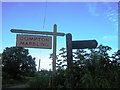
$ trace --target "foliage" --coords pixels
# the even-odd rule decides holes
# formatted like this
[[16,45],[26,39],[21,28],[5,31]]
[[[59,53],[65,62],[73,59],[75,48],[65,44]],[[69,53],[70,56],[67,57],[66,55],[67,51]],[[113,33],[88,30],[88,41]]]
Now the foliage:
[[79,49],[74,52],[73,53],[73,59],[74,57],[73,64],[73,69],[71,70],[67,69],[69,68],[65,68],[63,67],[67,65],[63,63],[67,61],[66,55],[66,51],[65,48],[60,49],[60,53],[61,54],[57,55],[57,64],[56,64],[58,68],[57,67],[56,76],[56,80],[55,84],[56,88],[60,88],[58,87],[65,88],[119,88],[120,82],[120,63],[117,62],[120,60],[120,49],[111,56],[109,56],[108,51],[112,50],[111,49],[111,47],[107,46],[99,45],[97,48],[93,49],[89,49],[85,51],[84,49]]
[[30,78],[30,81],[28,82],[29,88],[49,88],[50,86],[51,81],[50,83],[51,77],[51,71],[44,70],[40,70],[42,71],[37,72],[35,78],[34,76],[31,80]]
[[[35,66],[36,66],[35,62],[35,58],[32,58],[31,54],[30,56],[28,50],[29,49],[25,49],[21,47],[8,47],[5,49],[4,50],[2,54],[2,71],[10,75],[12,77],[10,78],[19,79],[22,77],[20,76],[29,75],[34,75],[34,74],[36,70]],[[3,74],[3,78],[5,77]]]
[[[28,83],[29,87],[32,88],[49,88],[53,87],[54,84],[54,88],[58,89],[64,88],[68,88],[72,90],[74,88],[120,88],[120,62],[119,64],[120,58],[120,50],[114,53],[110,56],[108,53],[111,49],[111,47],[107,46],[99,45],[97,48],[93,49],[78,49],[75,51],[73,51],[73,67],[70,69],[66,67],[67,65],[66,49],[61,47],[59,55],[56,56],[57,60],[56,64],[57,68],[55,75],[53,77],[52,71],[42,70],[38,72],[35,73],[35,77],[32,77]],[[12,74],[7,75],[5,71],[5,76],[9,78]],[[51,60],[52,58],[52,53],[50,56]],[[24,57],[20,56],[21,57],[24,59]],[[22,71],[21,73],[23,73]],[[24,72],[24,69],[23,70]]]
[[[97,48],[93,49],[89,49],[85,51],[84,49],[79,49],[73,52],[73,67],[71,70],[66,67],[67,60],[66,53],[66,49],[61,47],[59,55],[55,56],[57,57],[57,61],[56,64],[57,68],[56,73],[53,80],[54,80],[54,88],[58,89],[58,90],[62,88],[68,88],[72,90],[74,88],[120,88],[120,68],[120,63],[117,62],[120,60],[120,49],[111,56],[110,57],[108,53],[111,49],[111,47],[107,46],[99,45]],[[51,60],[52,58],[52,53],[50,56]],[[49,78],[51,78],[50,76]]]
[[2,78],[2,86],[3,88],[10,87],[15,85],[24,84],[29,80],[24,77],[22,77],[18,80],[17,80],[13,78],[12,77],[12,76],[7,73],[3,72],[2,73],[3,77]]

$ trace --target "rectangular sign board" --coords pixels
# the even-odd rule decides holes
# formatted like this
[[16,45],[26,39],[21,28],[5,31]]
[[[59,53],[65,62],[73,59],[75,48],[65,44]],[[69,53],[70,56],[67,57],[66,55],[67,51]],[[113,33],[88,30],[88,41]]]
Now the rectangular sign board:
[[52,37],[48,36],[41,36],[31,35],[27,35],[17,34],[16,41],[16,46],[19,47],[33,48],[37,48],[50,49],[52,48]]
[[98,44],[96,40],[82,40],[80,41],[72,41],[72,49],[83,49],[90,48],[88,49],[96,48]]

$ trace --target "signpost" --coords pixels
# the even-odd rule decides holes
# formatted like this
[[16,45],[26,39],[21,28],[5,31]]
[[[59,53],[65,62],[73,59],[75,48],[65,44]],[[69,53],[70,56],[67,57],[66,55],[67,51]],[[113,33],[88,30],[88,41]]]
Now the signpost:
[[[17,44],[16,45],[21,47],[36,48],[45,48],[50,49],[52,45],[52,38],[47,36],[40,36],[26,35],[17,35]],[[54,23],[53,32],[43,31],[28,30],[15,29],[11,29],[11,32],[16,33],[20,33],[35,34],[50,35],[54,36],[53,37],[53,63],[52,67],[53,71],[53,76],[52,87],[54,87],[53,83],[54,85],[54,77],[56,69],[56,50],[57,40],[57,36],[63,36],[66,34],[58,32],[57,31],[57,25],[55,24]]]
[[39,36],[31,35],[27,35],[17,34],[16,42],[16,46],[18,47],[22,47],[33,48],[38,48],[51,49],[52,47],[52,37],[44,36]]
[[[22,35],[18,34],[17,37],[17,41],[16,46],[21,47],[36,48],[42,48],[51,49],[52,47],[52,38],[48,36],[43,36],[27,35]],[[96,40],[88,40],[76,41],[72,41],[72,36],[70,33],[66,35],[66,41],[67,57],[67,65],[69,70],[72,70],[73,61],[72,54],[72,49],[81,49],[90,48],[88,49],[96,48],[98,44]],[[36,34],[51,35],[53,35],[53,66],[52,64],[53,68],[53,76],[54,76],[56,69],[56,50],[57,40],[57,36],[63,36],[66,34],[57,32],[57,25],[55,24],[54,23],[53,32],[41,31],[26,30],[16,29],[11,29],[11,32],[18,33]],[[54,79],[53,77],[52,86],[54,82],[53,83]],[[71,79],[70,80],[71,82]],[[72,86],[72,83],[71,84]]]
[[69,32],[67,35],[66,33],[66,42],[67,56],[67,62],[68,72],[69,70],[67,77],[67,81],[71,83],[68,84],[72,87],[75,87],[73,85],[73,81],[70,75],[72,72],[73,74],[73,67],[72,69],[73,65],[73,62],[72,49],[83,49],[90,48],[88,49],[96,48],[98,44],[96,40],[88,40],[76,41],[72,41],[72,36]]
[[84,49],[88,48],[89,49],[96,48],[98,44],[96,40],[83,40],[79,41],[81,40],[77,41],[72,41],[72,36],[69,32],[69,34],[66,34],[66,42],[67,56],[67,63],[68,69],[72,69],[73,60],[72,55],[72,49]]
[[[27,34],[38,34],[39,35],[39,34],[42,34],[42,35],[52,35],[53,36],[53,65],[52,65],[53,66],[52,68],[54,73],[56,69],[56,45],[57,43],[56,42],[57,42],[57,36],[63,36],[66,35],[64,33],[57,32],[57,25],[55,23],[53,28],[53,32],[48,32],[48,31],[22,30],[22,29],[11,29],[11,32],[13,32],[13,33],[27,33]],[[45,47],[44,45],[40,45],[39,43],[38,46],[35,46],[33,45],[34,43],[32,43],[32,45],[29,45],[30,47],[37,47],[38,48],[38,46],[42,47],[42,48],[51,48],[51,43],[50,42],[51,42],[51,39],[50,39],[51,37],[41,37],[45,39],[46,38],[46,39],[49,39],[49,45],[48,46],[46,45]],[[28,47],[28,45],[26,45],[25,47]],[[27,42],[26,44],[28,44]],[[19,44],[17,44],[19,46]],[[39,40],[39,39],[38,39]],[[25,42],[26,42],[26,41]],[[23,44],[23,43],[22,43]],[[30,43],[29,43],[30,44]]]

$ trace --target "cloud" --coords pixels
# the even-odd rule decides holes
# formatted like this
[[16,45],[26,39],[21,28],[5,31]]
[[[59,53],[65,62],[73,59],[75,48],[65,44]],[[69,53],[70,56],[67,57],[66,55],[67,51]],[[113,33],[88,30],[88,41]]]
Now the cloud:
[[89,3],[88,5],[88,9],[90,13],[94,16],[98,16],[100,15],[96,12],[97,8],[97,3]]
[[107,36],[103,36],[103,40],[111,41],[119,39],[118,38],[118,36],[116,35],[105,35]]

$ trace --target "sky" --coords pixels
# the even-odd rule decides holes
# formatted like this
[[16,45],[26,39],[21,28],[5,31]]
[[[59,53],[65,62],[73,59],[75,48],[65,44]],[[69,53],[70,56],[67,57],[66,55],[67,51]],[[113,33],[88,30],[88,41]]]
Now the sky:
[[[42,31],[48,31],[53,32],[53,25],[57,23],[57,32],[61,32],[66,34],[71,32],[72,36],[72,40],[90,40],[94,39],[97,40],[99,46],[101,44],[106,45],[112,47],[111,53],[116,52],[118,49],[118,3],[116,2],[2,2],[2,45],[0,49],[1,54],[6,47],[11,47],[16,45],[16,33],[11,33],[10,30],[14,28],[15,29],[31,30]],[[38,66],[38,62],[40,58],[41,60],[41,69],[48,69],[48,70],[52,68],[52,64],[51,66],[52,60],[48,58],[53,51],[54,50],[50,49],[26,48],[29,49],[30,56],[31,55],[36,58],[36,63]],[[57,36],[57,54],[59,54],[59,50],[63,47],[67,48],[66,47],[66,37]]]

